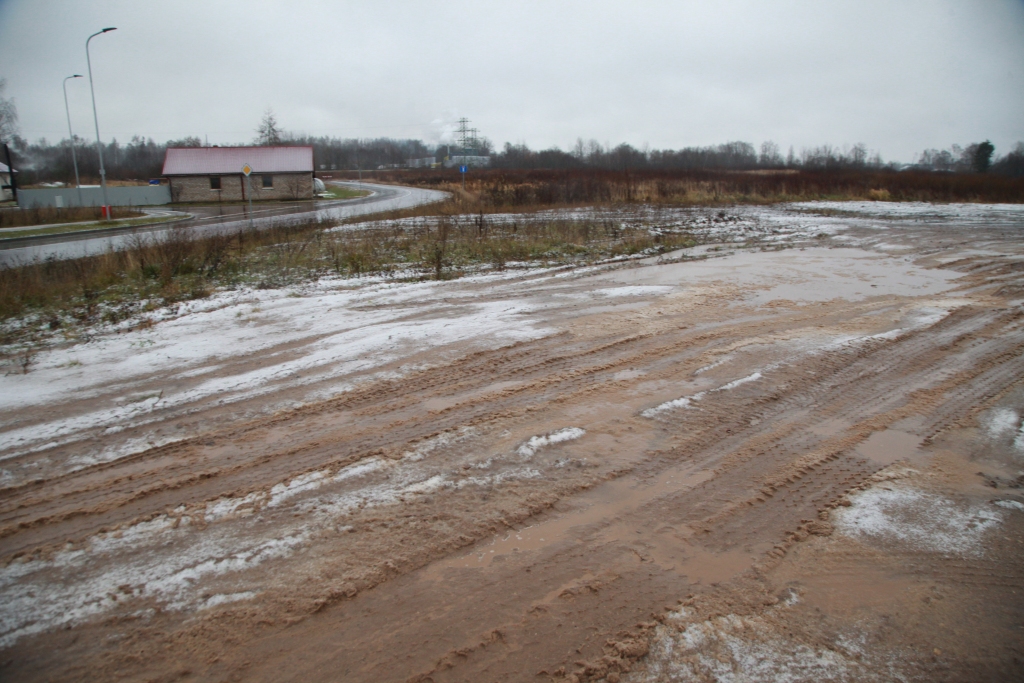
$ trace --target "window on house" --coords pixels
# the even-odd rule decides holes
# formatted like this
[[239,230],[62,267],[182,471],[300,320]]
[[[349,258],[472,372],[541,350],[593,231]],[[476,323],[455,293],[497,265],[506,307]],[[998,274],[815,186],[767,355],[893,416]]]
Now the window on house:
[[221,178],[218,176],[210,176],[210,190],[221,190]]
[[262,188],[273,188],[273,175],[262,175]]

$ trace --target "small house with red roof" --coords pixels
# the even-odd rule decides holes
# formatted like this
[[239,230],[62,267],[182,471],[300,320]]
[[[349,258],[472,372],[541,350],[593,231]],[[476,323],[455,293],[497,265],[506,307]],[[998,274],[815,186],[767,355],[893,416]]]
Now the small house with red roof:
[[313,199],[314,195],[314,181],[313,150],[311,146],[219,147],[167,148],[162,175],[168,179],[172,202],[218,202]]

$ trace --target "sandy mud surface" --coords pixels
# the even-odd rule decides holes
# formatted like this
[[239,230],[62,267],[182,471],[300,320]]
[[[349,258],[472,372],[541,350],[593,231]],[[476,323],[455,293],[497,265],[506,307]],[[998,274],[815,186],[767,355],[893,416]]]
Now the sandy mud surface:
[[324,281],[304,289],[227,292],[37,353],[26,373],[11,364],[0,381],[0,677],[12,681],[703,681],[1020,680],[1024,669],[1024,209],[1015,206],[848,204],[660,212],[652,220],[685,224],[712,244],[664,256],[578,268],[506,270],[442,282]]

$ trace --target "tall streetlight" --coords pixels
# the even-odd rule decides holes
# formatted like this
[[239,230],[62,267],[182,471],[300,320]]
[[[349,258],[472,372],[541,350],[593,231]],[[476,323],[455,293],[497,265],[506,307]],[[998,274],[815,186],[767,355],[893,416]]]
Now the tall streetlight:
[[71,79],[84,77],[81,75],[76,74],[65,78],[62,84],[64,95],[69,131],[69,137],[73,160],[77,190],[78,192],[79,206],[83,205],[79,175],[76,157],[74,136],[72,130],[66,88],[66,81]]
[[87,61],[92,102],[96,132],[96,144],[99,161],[99,171],[101,179],[101,183],[103,200],[103,213],[106,218],[110,218],[110,208],[108,202],[101,142],[97,116],[95,98],[91,68],[91,61],[89,55],[89,43],[95,36],[116,30],[116,26],[102,29],[102,30],[89,36],[86,43]]

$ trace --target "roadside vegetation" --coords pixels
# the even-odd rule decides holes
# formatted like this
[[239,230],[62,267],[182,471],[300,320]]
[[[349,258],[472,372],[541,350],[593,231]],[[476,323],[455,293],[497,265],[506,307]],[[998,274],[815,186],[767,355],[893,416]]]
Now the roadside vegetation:
[[686,231],[653,230],[648,225],[622,225],[616,221],[558,220],[491,223],[485,214],[458,215],[462,201],[454,200],[431,208],[436,219],[416,227],[387,219],[351,225],[317,222],[197,238],[186,228],[173,228],[165,238],[138,235],[126,249],[74,260],[48,260],[0,270],[0,342],[10,353],[18,350],[10,347],[61,335],[76,339],[85,327],[145,320],[139,314],[185,301],[206,298],[218,289],[249,287],[264,289],[297,286],[324,278],[357,278],[372,276],[402,280],[445,279],[509,268],[584,263],[628,255],[655,254],[696,244]]
[[697,239],[684,228],[657,224],[657,218],[638,220],[595,219],[604,212],[538,212],[572,208],[685,207],[823,200],[1024,202],[1024,179],[987,174],[923,173],[874,171],[634,172],[601,170],[517,171],[471,171],[464,191],[458,172],[431,171],[382,174],[385,180],[450,191],[448,201],[381,216],[378,220],[323,221],[197,238],[186,228],[171,228],[166,237],[138,236],[121,251],[73,260],[51,260],[0,269],[0,346],[5,357],[45,339],[73,338],[98,325],[130,326],[148,323],[147,312],[211,295],[222,289],[298,287],[325,278],[445,279],[511,268],[590,263],[610,258],[657,254],[695,244]]
[[[0,228],[20,227],[89,221],[93,222],[102,220],[101,207],[68,207],[62,208],[40,207],[27,209],[12,208],[0,210]],[[143,212],[131,207],[120,207],[114,206],[112,210],[112,216],[114,220],[135,218],[144,216]]]
[[[790,170],[786,169],[741,171],[643,170],[602,170],[598,169],[538,170],[471,169],[466,180],[466,194],[489,210],[529,209],[546,206],[603,203],[652,203],[691,206],[731,204],[766,204],[797,201],[828,200],[1024,203],[1024,178],[974,173],[947,173],[923,171],[855,170]],[[440,189],[462,194],[462,181],[457,171],[424,170],[379,172],[376,180]]]

